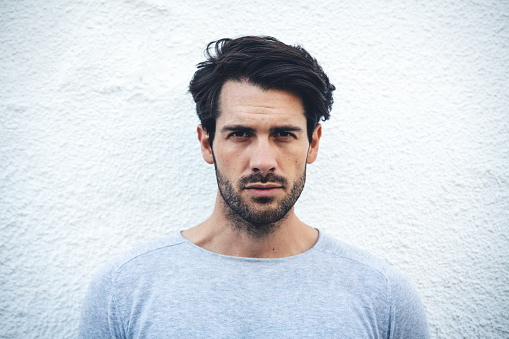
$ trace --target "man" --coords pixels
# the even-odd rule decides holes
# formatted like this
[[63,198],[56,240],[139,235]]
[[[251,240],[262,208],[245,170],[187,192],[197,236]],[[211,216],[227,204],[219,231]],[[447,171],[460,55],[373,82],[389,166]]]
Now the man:
[[204,223],[169,237],[134,250],[111,263],[101,271],[91,285],[83,307],[80,335],[85,338],[183,338],[206,337],[300,338],[304,337],[373,338],[428,338],[428,332],[424,309],[415,291],[404,277],[384,263],[365,253],[333,239],[300,221],[294,213],[294,206],[304,186],[307,165],[316,161],[322,129],[318,121],[329,119],[334,87],[316,61],[303,48],[289,46],[269,37],[244,37],[233,40],[224,39],[210,44],[207,49],[208,60],[199,64],[190,87],[201,123],[197,130],[203,158],[208,164],[214,164],[219,188],[213,213]]

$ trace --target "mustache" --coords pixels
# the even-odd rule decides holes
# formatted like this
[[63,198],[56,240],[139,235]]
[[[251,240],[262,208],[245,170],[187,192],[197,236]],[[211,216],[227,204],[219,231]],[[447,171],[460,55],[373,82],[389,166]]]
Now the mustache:
[[284,187],[287,185],[287,179],[281,176],[276,175],[273,173],[268,173],[268,174],[264,176],[260,173],[256,173],[242,178],[239,180],[241,187],[244,187],[249,184],[256,183],[277,183]]

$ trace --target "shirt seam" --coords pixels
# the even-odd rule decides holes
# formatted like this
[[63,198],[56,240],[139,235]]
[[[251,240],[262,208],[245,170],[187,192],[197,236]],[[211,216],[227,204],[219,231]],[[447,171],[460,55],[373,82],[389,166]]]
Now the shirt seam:
[[[127,330],[124,326],[123,315],[118,312],[117,283],[117,276],[122,268],[129,263],[138,258],[153,252],[175,246],[180,245],[184,242],[180,240],[180,242],[162,246],[153,249],[147,250],[143,252],[138,254],[127,260],[114,269],[111,279],[111,301],[112,303],[111,308],[117,321],[118,326],[121,333],[122,337],[126,337]],[[110,334],[112,329],[116,333],[115,329],[110,328]]]
[[382,325],[389,339],[393,339],[393,331],[390,331],[390,328],[389,328],[392,317],[392,313],[394,309],[392,294],[391,282],[387,275],[380,270],[352,258],[326,250],[322,249],[316,249],[317,251],[350,261],[363,266],[375,272],[381,276],[384,280],[386,284],[386,295],[384,296],[385,304],[384,308],[385,310],[384,314],[386,315],[383,319]]
[[180,241],[180,242],[172,244],[161,246],[153,249],[147,250],[132,257],[121,264],[115,269],[115,273],[119,272],[124,266],[136,259],[143,256],[153,252],[161,250],[167,248],[180,245],[184,243],[184,241]]
[[337,257],[354,262],[358,264],[368,268],[371,270],[376,272],[383,277],[386,282],[389,283],[389,280],[386,274],[385,274],[380,270],[370,265],[364,263],[355,259],[339,254],[327,250],[319,249],[315,249],[318,251]]

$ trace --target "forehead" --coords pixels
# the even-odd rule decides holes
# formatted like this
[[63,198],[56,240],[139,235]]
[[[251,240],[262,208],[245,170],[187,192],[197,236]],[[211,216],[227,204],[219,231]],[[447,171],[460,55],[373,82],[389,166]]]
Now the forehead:
[[244,81],[236,81],[228,80],[223,86],[219,98],[219,116],[216,123],[228,123],[245,122],[245,120],[276,120],[281,122],[305,123],[304,107],[300,98],[293,94],[285,91],[274,89],[265,90],[260,87]]

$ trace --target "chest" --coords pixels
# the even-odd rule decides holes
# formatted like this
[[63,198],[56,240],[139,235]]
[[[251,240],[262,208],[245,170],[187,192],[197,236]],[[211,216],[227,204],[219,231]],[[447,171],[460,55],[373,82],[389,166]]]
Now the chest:
[[129,284],[129,288],[119,288],[113,298],[118,322],[123,327],[122,331],[128,338],[172,338],[176,337],[261,338],[285,337],[289,338],[320,337],[365,338],[385,338],[388,325],[389,304],[385,286],[370,277],[361,276],[356,271],[346,270],[342,273],[321,268],[310,269],[282,269],[275,267],[261,267],[257,269],[203,269],[199,270],[182,267],[170,269],[165,273],[160,269],[125,278],[121,284]]

